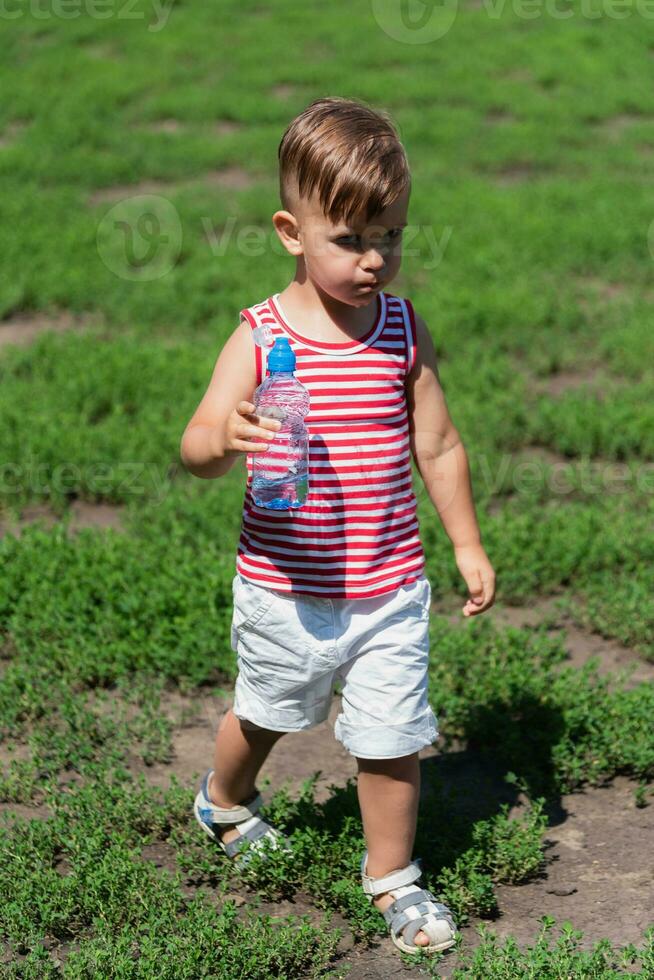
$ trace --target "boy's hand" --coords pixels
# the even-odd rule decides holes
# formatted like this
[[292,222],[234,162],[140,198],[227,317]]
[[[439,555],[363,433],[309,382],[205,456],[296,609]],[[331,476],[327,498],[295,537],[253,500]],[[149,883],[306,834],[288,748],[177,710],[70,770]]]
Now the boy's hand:
[[489,608],[493,604],[495,595],[495,573],[481,544],[454,547],[455,559],[458,567],[467,584],[471,597],[462,609],[463,616],[470,616],[475,615]]
[[[276,431],[280,430],[282,423],[278,420],[254,414],[255,410],[254,404],[247,401],[240,401],[227,420],[226,425],[224,448],[225,455],[229,454],[263,452],[267,451]],[[251,440],[265,440],[263,441],[249,441]]]

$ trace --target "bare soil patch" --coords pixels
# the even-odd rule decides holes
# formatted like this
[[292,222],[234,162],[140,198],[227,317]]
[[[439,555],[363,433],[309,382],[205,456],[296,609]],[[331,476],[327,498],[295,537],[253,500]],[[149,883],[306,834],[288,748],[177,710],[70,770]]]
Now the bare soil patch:
[[532,377],[531,384],[536,394],[557,398],[572,390],[578,390],[591,396],[601,403],[609,401],[620,396],[621,389],[630,384],[632,380],[623,375],[610,373],[604,366],[597,364],[588,364],[582,368],[556,371],[546,376],[538,377]]
[[528,162],[516,162],[514,163],[508,163],[486,175],[491,179],[494,184],[501,186],[511,186],[517,184],[549,177],[554,175],[554,171],[540,167]]
[[[135,129],[144,129],[154,133],[174,134],[187,132],[188,128],[186,123],[176,118],[170,117],[148,122],[135,121],[133,125]],[[212,126],[213,132],[219,136],[229,136],[242,131],[243,127],[241,123],[232,120],[224,119],[219,119]]]
[[23,131],[29,124],[29,120],[14,120],[6,125],[6,126],[0,135],[0,149],[10,146],[14,143]]
[[592,124],[593,130],[602,136],[606,137],[609,142],[615,143],[619,142],[626,132],[635,125],[639,125],[652,122],[653,117],[648,115],[632,113],[619,113]]
[[609,282],[599,277],[593,276],[579,276],[574,280],[578,286],[585,290],[589,290],[603,299],[610,300],[623,296],[630,288],[630,284],[623,282]]
[[[94,503],[78,498],[71,503],[69,509],[71,517],[68,527],[69,533],[73,534],[84,527],[110,527],[123,531],[124,507],[106,503]],[[51,528],[61,521],[61,517],[48,503],[28,505],[23,509],[19,518],[11,514],[0,515],[0,538],[9,533],[19,537],[23,528],[35,522],[42,522],[47,528]]]
[[103,315],[94,313],[74,314],[68,311],[62,311],[56,314],[52,314],[32,312],[16,312],[6,319],[0,321],[0,350],[8,345],[25,346],[33,342],[38,335],[47,331],[58,333],[70,331],[84,332],[90,328],[103,326],[104,320]]
[[[594,383],[605,376],[596,368],[583,370],[558,371],[544,379],[534,379],[536,389],[539,393],[546,394],[552,397],[557,397],[571,389],[588,388],[594,389]],[[603,389],[599,389],[601,395]]]
[[498,76],[508,81],[512,81],[530,83],[534,83],[535,79],[533,74],[529,68],[524,67],[512,68],[508,71],[502,71],[498,73]]
[[231,120],[224,119],[217,121],[214,128],[217,135],[222,136],[231,135],[244,129],[241,123]]
[[[600,635],[577,627],[565,607],[561,593],[532,601],[529,606],[516,606],[496,601],[486,615],[499,627],[511,626],[520,629],[545,625],[548,632],[562,635],[568,659],[560,666],[582,668],[590,658],[598,657],[598,674],[603,675],[618,672],[624,673],[623,680],[626,687],[633,687],[642,682],[654,682],[654,665],[642,660],[630,649],[613,640],[606,639]],[[461,608],[464,604],[460,597],[449,597],[445,600],[433,600],[432,612],[445,617],[453,624],[462,622]]]
[[146,124],[145,128],[152,132],[163,133],[175,133],[179,132],[185,128],[183,123],[179,120],[174,118],[167,118],[148,123]]
[[10,827],[13,822],[13,817],[17,817],[24,820],[30,820],[34,819],[43,820],[49,820],[53,815],[49,807],[42,805],[37,806],[15,803],[6,803],[2,802],[0,805],[0,826]]
[[91,206],[108,203],[114,203],[128,197],[132,197],[142,194],[157,194],[170,193],[200,186],[211,186],[229,190],[242,190],[254,186],[257,182],[258,178],[239,166],[227,166],[195,177],[176,180],[161,180],[149,179],[130,184],[116,185],[91,192],[87,198],[87,204]]
[[558,496],[564,501],[596,499],[597,494],[623,494],[629,491],[646,492],[648,464],[636,458],[625,461],[614,460],[587,454],[568,456],[545,447],[533,444],[512,452],[508,464],[503,460],[496,472],[489,473],[486,481],[485,490],[496,495],[490,500],[487,508],[489,513],[496,514],[504,508],[507,500],[522,494],[540,492],[543,488],[548,490],[553,501]]
[[597,939],[607,937],[616,945],[641,942],[643,930],[654,922],[654,856],[648,844],[654,831],[654,806],[636,807],[633,796],[634,783],[624,777],[617,777],[609,784],[562,796],[560,820],[545,834],[552,847],[547,852],[547,878],[542,881],[535,881],[518,886],[498,886],[497,895],[502,915],[494,924],[495,931],[502,937],[512,934],[522,943],[532,942],[538,930],[538,918],[545,913],[551,915],[561,922],[567,918],[575,928],[584,931],[584,948],[590,948]]
[[254,185],[256,181],[247,171],[237,165],[219,170],[211,172],[205,175],[202,182],[211,186],[216,186],[220,188],[238,190],[246,189]]
[[485,118],[486,122],[493,125],[501,125],[514,124],[519,121],[516,116],[508,110],[497,108],[487,111]]
[[123,59],[120,51],[114,44],[105,42],[95,42],[81,44],[83,52],[91,58],[95,60],[117,62]]
[[587,313],[592,313],[596,308],[598,304],[609,304],[622,301],[631,301],[633,297],[633,291],[631,285],[623,282],[608,282],[599,277],[593,276],[577,276],[574,281],[580,293],[577,300],[579,306]]
[[289,83],[278,83],[270,88],[269,94],[276,98],[286,100],[295,94],[298,90],[297,86]]

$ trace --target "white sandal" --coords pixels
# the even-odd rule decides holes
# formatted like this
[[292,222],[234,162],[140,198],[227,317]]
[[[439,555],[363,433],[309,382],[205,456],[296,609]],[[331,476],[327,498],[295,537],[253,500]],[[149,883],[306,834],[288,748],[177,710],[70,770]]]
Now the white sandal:
[[[263,803],[261,793],[255,788],[253,795],[237,806],[229,808],[220,808],[210,799],[208,784],[214,770],[209,770],[205,775],[194,803],[194,813],[197,821],[206,834],[216,841],[229,858],[234,858],[241,865],[249,864],[251,851],[261,850],[263,839],[272,840],[271,846],[275,849],[280,847],[289,852],[293,850],[287,837],[263,819],[256,815]],[[218,831],[213,825],[237,824],[241,836],[227,843],[223,842]],[[249,840],[248,852],[237,856]]]
[[[361,861],[362,886],[371,903],[375,895],[388,892],[395,901],[382,914],[390,928],[391,937],[396,947],[409,954],[416,954],[420,951],[431,953],[447,949],[456,943],[456,928],[451,911],[447,906],[437,901],[431,892],[413,884],[422,874],[418,858],[402,869],[395,870],[380,878],[372,878],[365,873],[368,853],[366,849]],[[421,929],[431,940],[430,945],[420,946],[414,943],[415,936]]]

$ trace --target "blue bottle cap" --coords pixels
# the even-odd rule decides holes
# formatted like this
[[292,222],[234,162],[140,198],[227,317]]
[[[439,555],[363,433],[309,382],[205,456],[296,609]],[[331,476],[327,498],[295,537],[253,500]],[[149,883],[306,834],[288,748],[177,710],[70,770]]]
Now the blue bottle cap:
[[268,354],[267,359],[267,368],[269,372],[294,372],[296,367],[296,356],[290,345],[288,338],[284,337],[277,337],[274,345]]

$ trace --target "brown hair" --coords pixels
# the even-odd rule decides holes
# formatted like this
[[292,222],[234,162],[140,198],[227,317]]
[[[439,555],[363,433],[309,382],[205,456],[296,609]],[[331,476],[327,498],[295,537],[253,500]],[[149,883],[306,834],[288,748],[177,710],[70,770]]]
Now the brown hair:
[[356,100],[338,97],[328,97],[315,100],[290,122],[278,147],[280,196],[284,209],[292,211],[296,188],[301,197],[309,197],[316,188],[323,212],[335,225],[341,221],[348,223],[361,216],[367,221],[393,203],[410,183],[411,177],[407,157],[397,131],[389,115]]

